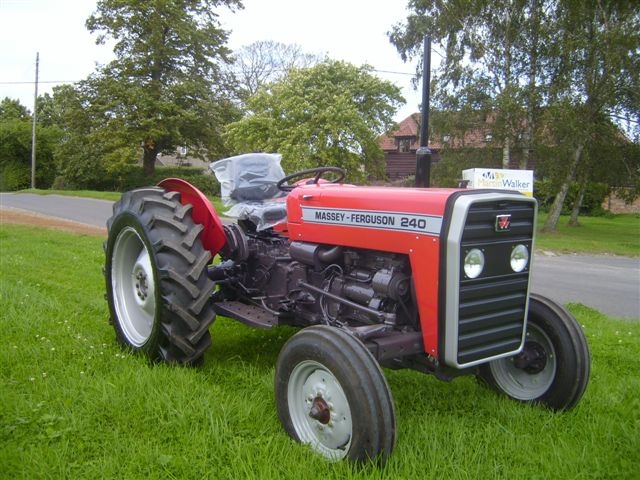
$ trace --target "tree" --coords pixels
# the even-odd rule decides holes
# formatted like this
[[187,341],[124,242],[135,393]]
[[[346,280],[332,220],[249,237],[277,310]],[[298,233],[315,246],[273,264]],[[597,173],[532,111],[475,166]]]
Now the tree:
[[[0,104],[0,191],[16,190],[29,187],[31,179],[32,118],[27,109],[16,100],[5,98]],[[56,174],[53,158],[55,147],[59,140],[60,132],[57,128],[53,127],[38,125],[36,131],[38,150],[38,162],[36,172],[36,185],[41,188],[50,187]]]
[[545,144],[553,145],[552,157],[559,163],[550,169],[559,190],[544,229],[554,231],[571,182],[576,179],[584,186],[594,177],[597,162],[589,162],[587,153],[595,151],[594,144],[602,138],[603,124],[616,117],[638,119],[640,108],[640,15],[635,2],[628,0],[600,0],[596,2],[577,0],[470,0],[462,2],[450,0],[410,0],[411,13],[404,24],[396,25],[388,36],[404,59],[419,55],[423,35],[428,34],[443,45],[446,54],[435,82],[439,108],[460,112],[488,109],[496,114],[494,138],[503,143],[503,166],[507,166],[512,149],[520,140],[523,151],[523,165],[536,147],[540,152]]
[[[55,158],[59,176],[59,187],[78,189],[101,189],[114,187],[105,184],[109,168],[116,168],[120,165],[134,162],[139,151],[134,140],[129,141],[127,153],[117,147],[121,145],[128,146],[121,133],[112,128],[113,122],[96,113],[101,107],[99,102],[94,103],[94,93],[89,91],[85,82],[79,82],[78,86],[62,85],[54,87],[52,97],[46,97],[38,103],[42,114],[41,121],[47,124],[55,125],[63,132],[56,150]],[[118,155],[117,161],[109,165],[108,160],[110,155]]]
[[436,43],[440,43],[445,51],[444,59],[434,77],[434,106],[442,110],[461,112],[472,110],[492,117],[492,136],[496,142],[501,142],[503,149],[503,168],[509,168],[512,152],[518,139],[525,139],[521,146],[527,151],[531,148],[528,141],[532,136],[531,131],[523,135],[528,123],[530,129],[534,126],[533,108],[524,106],[537,98],[536,90],[542,70],[538,65],[543,56],[539,52],[544,45],[539,39],[540,30],[547,20],[538,0],[474,0],[462,2],[448,1],[413,0],[408,3],[411,11],[404,24],[395,24],[388,36],[404,59],[422,56],[422,37],[428,33]]
[[[555,62],[549,90],[551,102],[567,104],[573,119],[569,124],[573,126],[567,135],[558,137],[559,142],[573,145],[571,158],[564,166],[561,185],[543,228],[544,231],[555,231],[571,181],[579,177],[580,183],[584,185],[593,178],[593,169],[588,168],[588,152],[598,141],[611,113],[634,112],[637,116],[640,106],[637,92],[640,87],[640,15],[634,2],[617,1],[584,2],[577,0],[566,0],[557,4],[554,14],[560,36],[551,52]],[[577,224],[577,209],[574,208],[573,224]]]
[[282,78],[292,68],[308,68],[322,61],[318,56],[304,53],[299,45],[289,45],[273,41],[258,41],[240,49],[234,56],[232,67],[240,86],[241,99],[245,100],[249,97],[257,93],[258,89],[264,85]]
[[9,97],[5,97],[0,104],[0,121],[13,120],[26,120],[30,119],[30,114],[27,108],[21,104],[20,104],[19,100],[11,99]]
[[97,44],[112,38],[115,42],[114,52],[117,58],[78,85],[93,118],[100,118],[104,124],[102,139],[109,138],[110,153],[141,147],[143,152],[143,168],[147,175],[153,174],[157,155],[161,152],[172,151],[178,146],[187,145],[195,156],[215,155],[223,151],[220,135],[224,124],[237,118],[238,112],[227,98],[228,80],[221,70],[220,64],[229,62],[229,51],[225,46],[228,35],[220,26],[216,9],[220,7],[242,8],[241,0],[99,0],[96,11],[87,21],[86,26],[91,32],[98,33]]
[[267,85],[246,101],[250,112],[245,118],[228,126],[227,131],[229,142],[236,152],[264,151],[282,153],[284,170],[291,171],[326,165],[338,166],[348,169],[350,177],[357,180],[367,176],[380,177],[384,175],[384,156],[378,144],[378,136],[394,127],[393,115],[404,100],[398,87],[373,75],[371,66],[358,67],[341,61],[326,60],[316,66],[305,69],[293,69],[281,80]]
[[30,181],[30,163],[31,141],[31,130],[29,124],[16,120],[0,123],[0,191],[9,191],[18,190],[29,187]]

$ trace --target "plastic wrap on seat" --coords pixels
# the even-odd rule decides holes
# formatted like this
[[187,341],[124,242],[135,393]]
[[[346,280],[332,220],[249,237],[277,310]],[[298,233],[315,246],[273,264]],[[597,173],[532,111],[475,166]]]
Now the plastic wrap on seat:
[[234,218],[251,220],[259,231],[272,227],[286,219],[286,206],[284,200],[286,193],[279,190],[276,185],[285,175],[280,165],[281,159],[281,154],[259,153],[249,153],[219,160],[211,163],[210,167],[221,185],[221,197],[224,205],[231,208],[223,214]]

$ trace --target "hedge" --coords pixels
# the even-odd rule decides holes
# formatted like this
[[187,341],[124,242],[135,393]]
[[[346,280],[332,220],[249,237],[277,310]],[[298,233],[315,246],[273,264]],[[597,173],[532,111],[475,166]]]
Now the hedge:
[[117,191],[122,192],[145,186],[154,185],[167,178],[179,178],[188,181],[207,195],[220,196],[220,186],[214,175],[195,167],[157,167],[153,176],[147,177],[144,173],[141,165],[126,165],[114,172],[107,173],[98,181],[94,182],[90,185],[78,185],[67,183],[64,177],[58,177],[54,183],[53,188],[60,189],[90,189],[106,191]]

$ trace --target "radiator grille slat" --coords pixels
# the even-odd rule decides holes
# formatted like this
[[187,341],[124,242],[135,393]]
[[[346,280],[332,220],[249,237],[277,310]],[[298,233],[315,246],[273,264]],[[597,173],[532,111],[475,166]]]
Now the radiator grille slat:
[[460,335],[459,337],[460,345],[466,350],[470,348],[491,345],[507,340],[511,341],[512,340],[519,341],[522,331],[522,325],[516,321],[517,322],[504,324],[494,328],[481,330]]
[[[458,353],[458,359],[461,364],[468,363],[484,358],[488,358],[491,352],[484,346],[478,348],[466,350]],[[520,340],[515,341],[513,340],[507,340],[500,343],[496,343],[492,345],[492,351],[507,352],[516,350],[520,344]]]
[[[530,204],[524,205],[513,202],[507,202],[501,203],[496,202],[492,205],[474,205],[467,216],[467,221],[465,225],[464,236],[465,241],[476,241],[486,239],[491,239],[496,237],[495,226],[495,220],[496,214],[511,214],[511,225],[509,233],[509,237],[520,236],[531,237],[533,234],[534,222],[533,209]],[[500,207],[504,204],[504,208]]]

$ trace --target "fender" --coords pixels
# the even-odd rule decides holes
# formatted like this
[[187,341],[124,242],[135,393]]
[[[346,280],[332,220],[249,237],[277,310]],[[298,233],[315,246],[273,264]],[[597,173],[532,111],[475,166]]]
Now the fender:
[[183,205],[192,204],[192,217],[195,222],[200,224],[204,227],[202,233],[202,241],[204,248],[210,251],[214,257],[226,244],[226,237],[224,232],[222,223],[217,213],[208,199],[200,190],[188,182],[177,178],[167,178],[158,183],[158,186],[163,188],[168,191],[175,191],[181,193],[181,202]]

